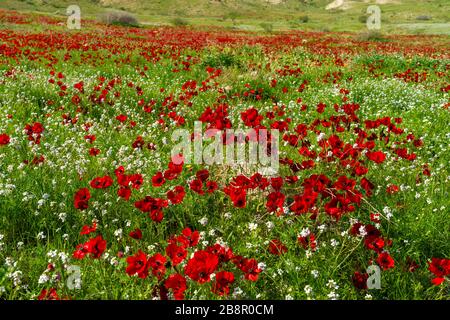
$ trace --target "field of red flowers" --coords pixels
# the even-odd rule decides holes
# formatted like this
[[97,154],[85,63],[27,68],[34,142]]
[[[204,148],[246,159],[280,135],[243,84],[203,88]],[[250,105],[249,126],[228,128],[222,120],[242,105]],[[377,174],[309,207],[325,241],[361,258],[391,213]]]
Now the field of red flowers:
[[[365,41],[350,33],[293,32],[270,35],[203,28],[134,28],[106,26],[92,21],[84,21],[82,30],[67,30],[61,19],[0,10],[0,299],[450,299],[450,238],[449,165],[450,49],[448,36],[387,36],[376,41]],[[203,130],[249,129],[279,131],[279,171],[267,173],[257,165],[189,162],[185,153],[172,156],[174,131],[182,129],[192,132],[199,121]],[[190,141],[208,141],[210,137],[191,134]]]

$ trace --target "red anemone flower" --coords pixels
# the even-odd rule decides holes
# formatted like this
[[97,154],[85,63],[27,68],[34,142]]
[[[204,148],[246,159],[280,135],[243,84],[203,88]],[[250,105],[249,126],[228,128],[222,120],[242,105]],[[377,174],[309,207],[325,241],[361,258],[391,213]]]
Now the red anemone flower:
[[210,282],[210,276],[216,269],[218,265],[219,261],[217,256],[210,253],[206,251],[196,251],[193,258],[189,260],[185,268],[185,274],[191,278],[191,279],[200,283]]
[[148,276],[148,271],[149,267],[147,257],[147,255],[140,250],[133,256],[131,256],[126,259],[128,265],[126,269],[126,273],[131,276],[137,274],[138,277],[144,279]]
[[113,183],[113,182],[112,178],[108,176],[103,176],[105,177],[98,177],[94,179],[90,182],[90,186],[95,189],[104,189],[110,187]]
[[6,134],[0,134],[0,146],[6,145],[10,143],[10,137]]
[[219,296],[228,295],[230,291],[230,287],[229,286],[234,282],[235,278],[233,273],[231,272],[225,271],[221,271],[216,274],[215,281],[212,288],[212,292],[219,295]]
[[270,253],[274,255],[280,255],[286,253],[288,250],[286,246],[279,240],[278,239],[274,239],[270,241],[268,250],[269,250]]
[[395,263],[393,259],[387,252],[382,252],[384,253],[380,253],[377,259],[377,262],[379,265],[383,270],[387,270],[395,267]]
[[84,210],[88,208],[88,202],[91,197],[89,189],[85,188],[81,189],[75,194],[74,199],[74,207],[80,210]]
[[187,287],[187,283],[186,278],[181,275],[177,273],[171,275],[165,280],[164,285],[167,290],[172,290],[175,299],[178,300],[183,300],[184,298],[184,292],[186,291]]
[[142,231],[138,228],[134,230],[129,233],[129,236],[134,239],[138,240],[142,239]]

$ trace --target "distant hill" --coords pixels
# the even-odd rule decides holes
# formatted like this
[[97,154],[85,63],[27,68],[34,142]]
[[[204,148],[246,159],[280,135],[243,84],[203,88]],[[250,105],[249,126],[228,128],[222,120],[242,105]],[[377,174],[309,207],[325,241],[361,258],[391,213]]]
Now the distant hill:
[[66,7],[72,4],[80,5],[84,17],[94,18],[109,10],[120,10],[129,12],[135,15],[142,24],[171,24],[176,19],[184,19],[183,24],[204,25],[218,25],[243,29],[261,30],[261,25],[271,25],[274,30],[300,29],[309,30],[354,31],[363,31],[365,27],[365,20],[366,10],[369,5],[375,4],[379,5],[382,11],[382,27],[385,32],[410,33],[431,33],[450,34],[450,0],[363,0],[359,1],[335,0],[76,0],[0,0],[0,8],[27,11],[44,12],[57,15],[64,15]]

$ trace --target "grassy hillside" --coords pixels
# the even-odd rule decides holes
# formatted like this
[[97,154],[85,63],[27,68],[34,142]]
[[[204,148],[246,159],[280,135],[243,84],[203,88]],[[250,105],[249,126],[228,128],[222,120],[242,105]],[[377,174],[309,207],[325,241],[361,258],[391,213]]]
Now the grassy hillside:
[[95,18],[109,10],[122,10],[134,13],[143,24],[167,24],[174,23],[174,19],[193,25],[217,25],[242,29],[260,30],[265,26],[277,30],[300,29],[304,30],[339,31],[366,31],[364,16],[368,5],[378,3],[382,10],[382,31],[386,33],[425,33],[450,34],[450,2],[446,0],[427,0],[423,1],[407,0],[382,0],[346,1],[343,7],[333,10],[324,9],[333,0],[188,0],[149,0],[145,1],[131,0],[80,0],[76,1],[66,0],[1,0],[0,8],[11,9],[21,11],[37,11],[60,15],[64,15],[66,6],[75,3],[79,5],[84,17]]

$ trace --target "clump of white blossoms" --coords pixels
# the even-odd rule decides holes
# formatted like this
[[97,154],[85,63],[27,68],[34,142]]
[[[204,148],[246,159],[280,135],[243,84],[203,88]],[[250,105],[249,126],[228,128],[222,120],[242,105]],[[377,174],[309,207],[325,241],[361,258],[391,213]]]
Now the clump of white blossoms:
[[198,222],[203,226],[207,226],[206,225],[208,222],[208,218],[206,217],[201,218]]
[[310,296],[313,292],[313,290],[311,286],[310,285],[307,285],[304,287],[304,291],[307,296]]
[[390,220],[391,217],[392,219],[393,215],[392,211],[389,207],[385,206],[383,209],[383,213],[385,214],[386,218],[386,219]]
[[254,223],[249,223],[248,226],[249,230],[252,231],[256,230],[258,228],[258,224]]

